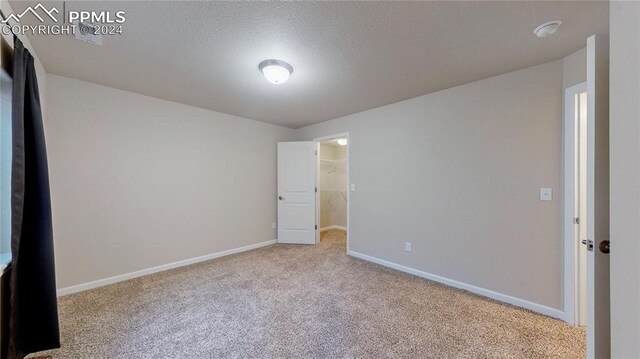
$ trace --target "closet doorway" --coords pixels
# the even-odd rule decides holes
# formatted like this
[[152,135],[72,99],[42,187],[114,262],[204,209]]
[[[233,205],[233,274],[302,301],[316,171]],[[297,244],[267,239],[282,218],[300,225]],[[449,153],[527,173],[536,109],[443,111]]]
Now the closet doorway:
[[565,303],[566,321],[576,326],[586,326],[588,306],[587,299],[588,294],[587,287],[587,245],[582,243],[588,241],[587,229],[588,193],[588,146],[587,86],[586,82],[565,89],[565,156],[564,160],[565,170],[564,200],[565,212],[565,262],[567,267],[565,271]]
[[338,248],[344,252],[348,252],[349,190],[349,135],[344,133],[315,139],[317,146],[317,169],[316,218],[318,229],[316,236],[316,243]]

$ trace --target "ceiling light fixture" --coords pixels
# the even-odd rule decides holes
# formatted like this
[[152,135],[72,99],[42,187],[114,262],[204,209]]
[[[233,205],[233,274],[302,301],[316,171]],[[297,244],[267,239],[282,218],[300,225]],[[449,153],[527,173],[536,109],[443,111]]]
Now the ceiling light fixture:
[[562,21],[558,20],[553,20],[555,21],[550,21],[542,24],[537,27],[533,30],[533,32],[537,37],[541,38],[554,34],[558,29],[562,23]]
[[289,64],[283,61],[274,59],[263,60],[259,65],[260,70],[268,81],[274,84],[281,84],[287,81],[290,75],[293,71],[293,67]]
[[346,138],[342,138],[337,140],[337,143],[342,146],[346,146],[348,143],[348,142]]

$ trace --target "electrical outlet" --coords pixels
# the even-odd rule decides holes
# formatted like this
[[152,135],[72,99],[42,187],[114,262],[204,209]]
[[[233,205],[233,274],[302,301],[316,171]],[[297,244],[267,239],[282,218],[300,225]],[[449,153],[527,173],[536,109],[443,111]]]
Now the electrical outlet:
[[276,222],[273,222],[272,225],[272,229],[276,229],[277,226]]
[[410,242],[405,242],[405,251],[408,252],[412,252],[412,243]]

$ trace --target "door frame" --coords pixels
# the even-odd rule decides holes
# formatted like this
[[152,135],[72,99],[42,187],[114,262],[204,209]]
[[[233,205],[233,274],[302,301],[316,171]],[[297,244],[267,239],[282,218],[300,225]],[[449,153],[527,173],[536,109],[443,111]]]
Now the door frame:
[[[347,254],[350,250],[349,241],[351,233],[350,223],[350,206],[351,200],[350,196],[351,190],[351,184],[350,180],[351,170],[351,160],[350,158],[351,140],[348,132],[341,132],[343,133],[338,133],[314,138],[313,140],[316,144],[316,151],[319,151],[319,146],[320,142],[341,138],[347,138],[347,144],[346,154],[347,164],[347,221],[346,225],[347,229],[346,248]],[[316,193],[316,222],[318,229],[316,232],[316,244],[320,242],[320,193],[319,189]],[[318,188],[320,180],[320,152],[316,158],[316,188]]]
[[576,121],[577,112],[574,103],[576,95],[588,90],[586,81],[565,89],[564,102],[565,111],[563,124],[564,140],[564,208],[563,212],[564,270],[564,321],[572,325],[578,325],[578,276],[579,272],[578,251],[580,244],[577,238],[577,227],[574,222],[574,218],[578,216],[579,208],[576,208],[577,193],[575,172],[576,164],[576,147],[577,135],[576,130],[577,126]]

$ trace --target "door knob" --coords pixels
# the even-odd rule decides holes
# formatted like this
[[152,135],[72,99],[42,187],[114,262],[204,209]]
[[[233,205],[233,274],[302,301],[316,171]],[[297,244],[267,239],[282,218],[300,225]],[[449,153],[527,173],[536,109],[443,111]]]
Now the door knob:
[[602,240],[599,245],[599,249],[602,253],[607,254],[611,253],[610,252],[610,241],[608,240]]
[[278,199],[280,200],[284,200],[284,197],[283,196],[279,196]]

